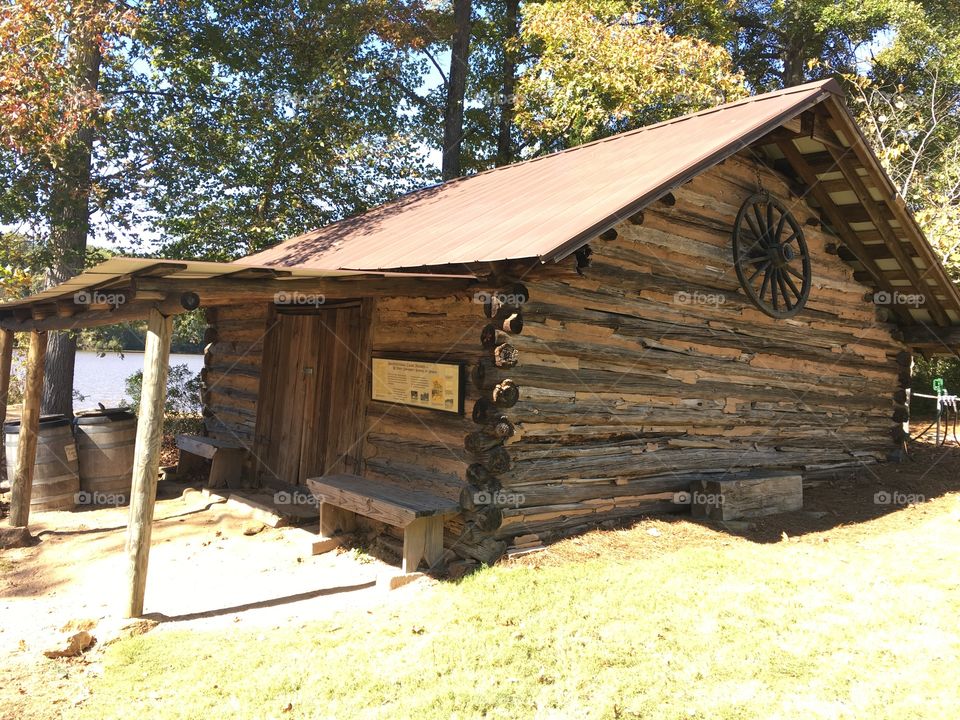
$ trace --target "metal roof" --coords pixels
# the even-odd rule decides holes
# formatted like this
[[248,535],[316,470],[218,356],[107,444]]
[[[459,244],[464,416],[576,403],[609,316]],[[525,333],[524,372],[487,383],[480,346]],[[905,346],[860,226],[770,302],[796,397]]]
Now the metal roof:
[[0,302],[0,315],[7,311],[22,307],[43,305],[97,289],[117,287],[135,278],[162,278],[166,280],[195,281],[199,284],[204,280],[217,279],[234,279],[240,282],[251,279],[271,279],[280,281],[316,278],[359,277],[393,277],[404,279],[411,277],[465,279],[473,279],[474,275],[454,275],[376,272],[349,270],[306,268],[281,268],[258,265],[245,265],[239,268],[236,264],[205,261],[138,258],[115,256],[62,283],[21,299]]
[[444,266],[525,258],[559,260],[596,235],[698,173],[747,146],[787,120],[833,95],[843,95],[838,83],[830,79],[752,97],[545,156],[458,179],[411,193],[363,214],[324,226],[237,262],[310,268],[392,269]]

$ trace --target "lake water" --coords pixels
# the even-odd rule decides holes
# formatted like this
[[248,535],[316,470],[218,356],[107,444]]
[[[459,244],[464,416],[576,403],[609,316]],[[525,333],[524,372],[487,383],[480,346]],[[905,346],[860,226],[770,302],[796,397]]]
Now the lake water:
[[[125,353],[123,358],[113,353],[99,358],[95,352],[81,351],[76,354],[74,389],[86,398],[82,401],[74,400],[74,410],[94,408],[99,402],[108,407],[116,407],[122,400],[131,401],[125,392],[125,379],[143,368],[143,353]],[[170,354],[170,365],[186,364],[195,375],[203,366],[203,355]]]

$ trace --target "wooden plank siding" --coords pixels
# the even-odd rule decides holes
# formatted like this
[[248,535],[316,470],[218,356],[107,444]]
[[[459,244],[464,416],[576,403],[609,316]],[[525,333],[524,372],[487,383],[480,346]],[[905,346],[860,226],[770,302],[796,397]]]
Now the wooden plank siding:
[[[870,288],[854,280],[852,269],[826,249],[837,240],[811,225],[804,228],[813,266],[813,288],[805,310],[792,319],[772,319],[753,307],[739,289],[731,255],[731,233],[740,204],[757,189],[757,171],[750,159],[735,157],[674,190],[675,204],[656,203],[645,210],[642,224],[620,222],[615,239],[592,241],[591,265],[580,276],[572,259],[516,277],[530,292],[522,308],[524,328],[509,340],[519,353],[517,366],[501,371],[520,385],[520,402],[504,412],[516,429],[504,446],[513,465],[496,476],[507,498],[496,538],[548,539],[583,524],[649,511],[676,510],[669,497],[703,475],[758,469],[801,470],[808,474],[885,459],[892,449],[891,419],[899,369],[896,355],[907,348],[895,338],[895,327],[878,320]],[[761,170],[763,186],[785,201],[803,224],[816,213],[792,194],[780,176]]]

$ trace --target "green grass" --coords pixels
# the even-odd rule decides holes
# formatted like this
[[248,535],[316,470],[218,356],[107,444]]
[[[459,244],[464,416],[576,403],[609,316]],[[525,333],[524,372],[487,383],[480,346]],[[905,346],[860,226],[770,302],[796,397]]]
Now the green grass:
[[496,567],[416,595],[411,602],[372,612],[343,613],[328,621],[274,630],[199,632],[158,631],[121,642],[108,649],[104,675],[92,688],[93,696],[75,712],[78,718],[443,718],[838,718],[955,718],[960,696],[954,677],[960,656],[960,582],[960,534],[956,517],[942,513],[910,528],[877,535],[760,545],[731,537],[625,562],[597,560],[550,567]]

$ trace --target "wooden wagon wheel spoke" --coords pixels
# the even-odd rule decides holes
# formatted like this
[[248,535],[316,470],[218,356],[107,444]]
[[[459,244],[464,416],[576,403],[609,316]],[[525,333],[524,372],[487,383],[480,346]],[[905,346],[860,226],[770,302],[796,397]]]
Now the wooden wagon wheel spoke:
[[767,260],[758,265],[757,268],[747,281],[752,285],[752,284],[759,274],[769,268],[772,262],[772,260],[767,259]]
[[758,221],[749,215],[746,215],[745,218],[749,226],[755,237],[755,243],[751,247],[755,246],[763,241],[763,236],[764,234],[757,224]]
[[[783,234],[783,230],[787,220],[788,215],[784,214],[780,218],[775,235],[776,242],[781,243],[780,238]],[[782,240],[782,244],[785,244],[791,241],[792,236],[783,242]]]
[[804,279],[803,273],[793,268],[788,266],[787,268],[787,272],[802,280]]
[[761,241],[765,241],[767,232],[766,225],[763,217],[762,217],[759,205],[755,205],[753,210],[757,225],[760,229],[758,235]]
[[733,233],[733,253],[735,269],[744,292],[753,304],[766,314],[776,318],[785,318],[796,314],[803,308],[809,296],[811,281],[811,262],[802,227],[782,202],[765,191],[748,197],[739,210]]
[[791,278],[790,275],[785,273],[782,277],[787,286],[788,286],[798,300],[802,297],[802,293],[800,289],[796,285]]
[[770,282],[771,272],[769,266],[764,276],[763,282],[760,290],[759,297],[762,299]]
[[786,276],[782,271],[778,271],[777,276],[777,281],[780,288],[781,294],[788,311],[792,309],[793,303],[791,302],[787,286],[784,280]]

